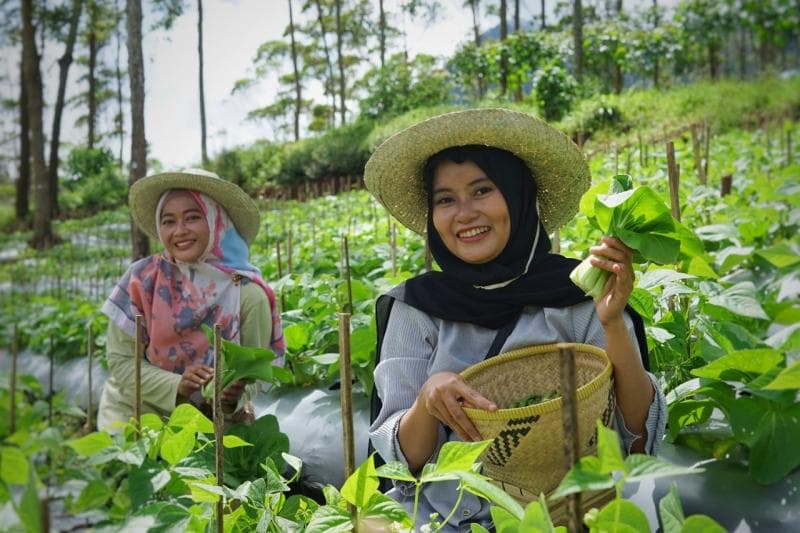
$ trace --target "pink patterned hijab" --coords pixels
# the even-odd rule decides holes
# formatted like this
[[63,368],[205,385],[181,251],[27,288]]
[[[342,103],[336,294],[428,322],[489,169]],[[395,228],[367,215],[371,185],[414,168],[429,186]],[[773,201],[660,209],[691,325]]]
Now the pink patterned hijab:
[[[281,363],[286,348],[274,292],[262,278],[259,270],[249,262],[249,250],[225,211],[217,202],[204,194],[193,191],[188,191],[206,217],[210,235],[208,248],[195,263],[185,263],[171,257],[165,252],[142,259],[132,264],[113,290],[101,309],[118,327],[131,336],[135,333],[135,314],[144,315],[146,356],[150,363],[176,373],[182,373],[189,364],[202,363],[211,366],[213,362],[213,352],[201,328],[202,323],[212,327],[218,323],[222,325],[223,338],[239,343],[240,334],[240,283],[254,282],[265,291],[270,304],[272,332],[270,346],[276,357],[276,363]],[[164,204],[173,189],[161,195],[156,211],[158,221]]]

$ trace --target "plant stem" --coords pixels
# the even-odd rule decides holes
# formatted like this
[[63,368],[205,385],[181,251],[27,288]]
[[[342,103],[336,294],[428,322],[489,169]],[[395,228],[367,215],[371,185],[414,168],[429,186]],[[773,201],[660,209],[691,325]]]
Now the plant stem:
[[459,485],[459,491],[458,496],[453,508],[450,513],[443,521],[434,531],[434,533],[439,531],[444,525],[448,523],[455,513],[459,506],[463,496],[464,491],[464,487],[461,482]]

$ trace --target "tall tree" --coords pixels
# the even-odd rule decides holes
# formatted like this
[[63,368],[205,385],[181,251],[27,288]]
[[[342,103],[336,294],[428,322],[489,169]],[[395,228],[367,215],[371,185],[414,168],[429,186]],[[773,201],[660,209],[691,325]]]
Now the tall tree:
[[29,213],[29,202],[31,179],[31,158],[30,135],[30,117],[28,106],[25,60],[23,55],[20,65],[20,95],[19,99],[20,131],[20,147],[19,174],[16,186],[16,221],[26,224]]
[[546,29],[547,25],[546,24],[546,11],[545,0],[541,0],[541,28],[542,30]]
[[520,0],[514,0],[514,32],[520,32]]
[[88,45],[88,117],[87,124],[88,128],[87,137],[87,147],[90,149],[94,148],[96,136],[95,132],[97,119],[97,79],[96,73],[97,57],[100,47],[98,41],[98,37],[99,7],[96,0],[89,0],[88,10],[89,20],[87,27],[88,33],[87,37]]
[[207,137],[205,104],[204,81],[204,65],[203,42],[203,0],[197,0],[198,20],[198,52],[199,96],[201,131],[201,154],[202,162],[204,166],[208,164],[207,144],[206,141]]
[[[501,45],[505,43],[508,35],[507,20],[507,0],[500,0],[500,37]],[[505,95],[507,90],[508,62],[507,53],[501,47],[500,76],[501,94]]]
[[[147,159],[144,114],[145,93],[144,88],[144,69],[142,49],[142,15],[141,0],[127,0],[126,6],[127,22],[127,35],[128,65],[130,85],[131,105],[131,161],[129,175],[129,184],[132,184],[145,175],[147,170]],[[149,238],[134,224],[131,218],[132,256],[134,260],[148,256],[150,252]]]
[[118,165],[121,174],[124,167],[124,141],[125,137],[123,99],[123,71],[121,65],[121,47],[123,32],[122,25],[122,21],[125,20],[124,14],[124,10],[120,8],[119,0],[115,0],[115,11],[117,19],[115,25],[115,41],[116,45],[115,58],[115,71],[117,112],[114,119],[115,128],[114,132],[118,137],[119,142],[118,149]]
[[315,0],[316,9],[321,41],[322,41],[327,71],[327,78],[325,84],[326,89],[331,97],[331,127],[335,127],[336,113],[337,106],[336,101],[335,75],[333,69],[333,62],[327,42],[327,30],[325,22],[325,17],[322,6],[321,0]]
[[82,0],[73,0],[70,16],[69,27],[66,39],[64,54],[58,59],[59,69],[59,81],[56,100],[54,108],[48,168],[48,178],[50,190],[52,216],[57,216],[59,212],[59,204],[58,200],[59,182],[58,183],[60,133],[63,109],[64,110],[66,89],[69,69],[73,60],[73,54],[82,7]]
[[386,20],[386,14],[384,8],[384,0],[379,0],[379,39],[380,61],[380,67],[385,68],[386,39],[386,33],[387,29]]
[[335,0],[336,27],[337,39],[337,49],[339,73],[339,88],[340,104],[339,108],[340,114],[340,124],[343,125],[346,123],[346,89],[345,68],[343,54],[344,31],[342,26],[341,7],[342,0]]
[[30,244],[37,249],[49,248],[57,241],[52,230],[52,213],[50,189],[44,155],[44,139],[42,114],[43,108],[43,91],[36,40],[36,31],[33,24],[33,0],[22,0],[21,5],[22,31],[22,47],[24,76],[22,82],[26,84],[31,142],[31,160],[35,210],[34,217],[33,237]]
[[294,137],[295,141],[300,141],[300,116],[303,106],[301,82],[298,66],[298,53],[295,38],[295,29],[292,4],[292,0],[287,0],[289,11],[289,29],[291,48],[291,54],[294,76],[295,99],[294,112]]
[[481,43],[481,35],[479,23],[480,4],[480,0],[467,0],[471,10],[473,23],[473,32],[475,47],[480,49]]
[[576,78],[579,83],[582,79],[583,67],[583,18],[581,0],[573,0],[573,24],[574,46],[574,55]]

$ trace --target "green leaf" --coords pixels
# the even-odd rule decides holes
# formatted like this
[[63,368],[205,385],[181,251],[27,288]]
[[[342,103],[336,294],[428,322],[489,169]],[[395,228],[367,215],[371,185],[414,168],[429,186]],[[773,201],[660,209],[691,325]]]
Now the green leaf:
[[[461,471],[470,471],[472,466],[478,459],[485,449],[491,444],[492,440],[487,440],[476,442],[458,442],[452,441],[444,443],[439,452],[435,466],[430,474],[443,474]],[[419,481],[426,482],[425,475]]]
[[800,264],[800,256],[796,251],[791,248],[787,242],[783,242],[759,251],[755,253],[760,256],[779,269],[789,267]]
[[650,289],[684,281],[684,280],[695,279],[695,276],[669,269],[653,269],[643,274],[639,281],[638,286],[641,289]]
[[520,525],[520,531],[547,533],[555,533],[555,529],[548,511],[545,500],[543,495],[540,495],[539,499],[531,501],[527,506],[525,510],[525,514]]
[[657,458],[658,457],[642,454],[632,454],[625,458],[625,467],[627,474],[625,477],[626,482],[632,482],[650,479],[679,475],[695,474],[703,472],[702,468],[685,467],[669,463]]
[[457,477],[460,479],[466,490],[483,498],[488,500],[505,509],[518,519],[522,518],[524,511],[517,501],[504,491],[489,481],[488,479],[473,472],[464,470],[456,472]]
[[625,467],[618,435],[615,431],[604,426],[600,420],[596,420],[596,428],[598,436],[598,441],[597,456],[600,462],[600,470],[602,473],[609,474],[615,471],[622,471]]
[[78,513],[91,509],[99,508],[105,505],[108,500],[113,496],[113,492],[109,486],[101,479],[96,479],[90,481],[84,488],[75,502],[72,509],[73,512]]
[[[470,532],[473,533],[490,533],[489,530],[479,524],[475,523],[470,523]],[[499,529],[494,530],[498,533],[501,531]]]
[[305,530],[306,533],[334,533],[347,532],[353,530],[353,524],[350,515],[344,510],[329,505],[325,505],[318,508],[313,514]]
[[188,429],[194,432],[209,433],[214,433],[214,429],[213,422],[195,407],[188,403],[184,403],[177,406],[170,416],[167,425],[173,428],[181,428]]
[[354,365],[369,363],[373,359],[373,355],[375,348],[375,342],[376,334],[373,321],[371,321],[369,326],[362,326],[357,328],[352,332],[350,341],[351,353],[351,359]]
[[668,416],[668,432],[670,441],[674,441],[680,431],[688,426],[700,424],[708,420],[713,411],[714,403],[710,400],[692,400],[687,399],[669,405]]
[[337,488],[331,485],[326,485],[323,489],[323,494],[325,498],[326,505],[341,508],[346,508],[346,503]]
[[253,446],[252,444],[235,435],[223,435],[223,446],[226,448],[233,448],[245,446]]
[[411,473],[407,466],[398,461],[392,461],[377,468],[376,472],[379,477],[405,481],[416,483],[416,478]]
[[227,428],[226,437],[236,437],[253,445],[224,449],[224,463],[226,479],[230,476],[236,479],[233,485],[247,479],[253,479],[261,477],[261,470],[259,465],[269,459],[282,466],[283,459],[282,454],[289,451],[289,438],[280,431],[277,419],[274,415],[264,415],[250,425],[237,424]]
[[728,530],[711,518],[705,515],[692,515],[686,519],[679,533],[726,533]]
[[87,457],[91,457],[99,452],[104,450],[112,445],[112,439],[110,435],[103,431],[98,431],[77,439],[71,439],[65,443],[79,454]]
[[223,490],[214,484],[215,480],[214,476],[209,476],[203,480],[187,480],[186,482],[190,489],[191,493],[191,497],[194,502],[201,503],[216,503],[224,494]]
[[719,294],[709,298],[708,303],[715,306],[723,308],[732,313],[741,316],[765,320],[770,320],[768,316],[758,301],[755,285],[751,282],[740,282],[726,289]]
[[402,524],[405,528],[412,528],[413,524],[405,509],[402,504],[391,498],[379,492],[372,495],[366,508],[360,513],[359,517],[375,517]]
[[286,341],[288,350],[292,352],[299,352],[305,349],[309,341],[311,327],[308,323],[300,322],[301,323],[290,324],[283,329],[284,337]]
[[587,456],[579,459],[578,463],[569,470],[562,481],[548,499],[555,500],[570,494],[590,490],[597,490],[606,489],[614,486],[614,478],[609,474],[603,472],[600,461],[597,457],[591,456]]
[[646,515],[636,505],[629,501],[621,499],[616,499],[603,507],[597,517],[593,530],[604,531],[613,531],[619,533],[643,533],[651,531],[649,525]]
[[28,482],[23,493],[16,511],[22,523],[29,532],[38,532],[42,530],[41,519],[41,511],[39,497],[37,488],[38,482],[34,468],[28,469]]
[[520,530],[520,526],[521,518],[516,517],[504,509],[493,505],[490,509],[490,513],[494,524],[496,533],[518,533]]
[[18,447],[2,446],[0,449],[0,478],[5,483],[11,485],[25,485],[29,480],[29,463],[24,453]]
[[784,357],[779,351],[771,349],[751,349],[734,352],[721,357],[702,367],[692,370],[692,375],[721,380],[731,380],[736,381],[759,374],[766,372],[775,366],[783,362]]
[[[222,339],[221,344],[222,365],[221,374],[221,389],[224,390],[236,381],[241,380],[253,381],[258,380],[269,382],[273,380],[272,367],[272,362],[274,355],[271,351],[258,347],[247,347]],[[202,391],[205,398],[209,399],[213,398],[214,384],[214,377],[205,386]]]
[[655,313],[655,306],[652,294],[648,291],[637,287],[633,289],[628,302],[631,307],[640,315],[646,324],[651,324]]
[[659,503],[659,513],[663,529],[663,533],[680,533],[685,519],[676,484],[673,483],[668,494],[661,499]]
[[164,433],[160,449],[161,456],[171,465],[175,465],[189,455],[193,449],[196,441],[196,434],[194,428],[187,428],[185,427],[176,433],[169,430]]
[[345,482],[341,490],[342,497],[350,503],[360,508],[366,507],[372,495],[378,492],[379,484],[374,464],[374,456],[370,455],[359,467]]
[[326,354],[321,354],[310,357],[312,360],[321,365],[329,365],[334,364],[338,362],[340,357],[338,353],[324,353]]
[[800,360],[799,360],[783,370],[768,384],[763,388],[773,390],[795,390],[800,389]]

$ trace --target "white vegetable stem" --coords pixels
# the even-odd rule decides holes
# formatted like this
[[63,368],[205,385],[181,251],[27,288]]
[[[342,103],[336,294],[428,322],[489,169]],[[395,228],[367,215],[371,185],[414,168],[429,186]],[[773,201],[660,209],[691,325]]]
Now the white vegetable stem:
[[585,292],[589,296],[596,300],[602,296],[605,285],[610,275],[608,271],[592,266],[591,261],[594,256],[590,255],[577,266],[570,274],[571,281]]

